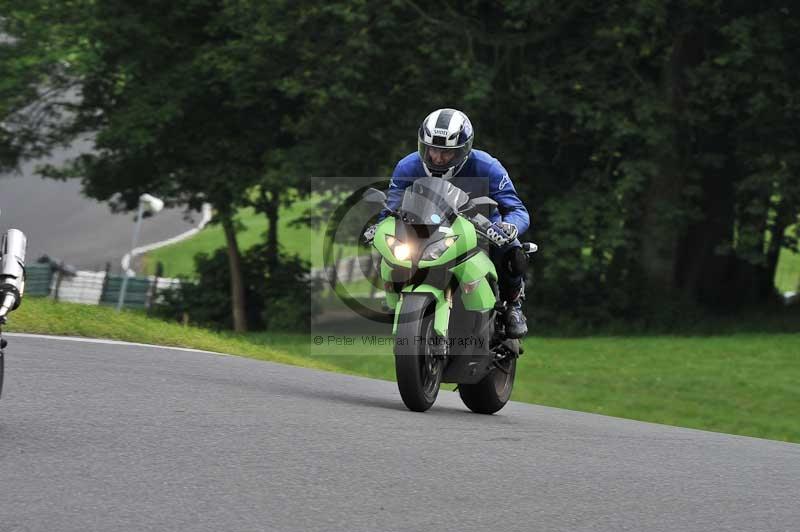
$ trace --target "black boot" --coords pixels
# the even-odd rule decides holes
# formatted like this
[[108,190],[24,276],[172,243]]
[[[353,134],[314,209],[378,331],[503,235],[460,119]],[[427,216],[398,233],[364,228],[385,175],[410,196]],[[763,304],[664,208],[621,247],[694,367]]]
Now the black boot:
[[524,299],[524,290],[517,292],[516,297],[510,298],[507,302],[507,307],[505,313],[505,319],[506,337],[513,339],[517,339],[526,335],[528,331],[526,318],[523,313],[522,308],[522,302]]

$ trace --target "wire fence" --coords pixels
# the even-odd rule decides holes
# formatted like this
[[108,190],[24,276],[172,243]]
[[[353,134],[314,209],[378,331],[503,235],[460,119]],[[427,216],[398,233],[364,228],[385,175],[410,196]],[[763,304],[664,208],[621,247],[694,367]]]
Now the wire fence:
[[[27,264],[26,271],[25,296],[47,296],[59,301],[98,305],[117,305],[124,276],[112,274],[108,271],[94,271],[76,270],[64,265],[55,263]],[[181,280],[155,276],[129,277],[123,307],[133,309],[148,309],[161,298],[164,291],[179,288]]]
[[[70,266],[59,262],[52,261],[26,265],[25,296],[49,297],[58,301],[97,305],[117,306],[124,276],[110,273],[110,266],[104,271],[77,270]],[[377,281],[378,275],[379,255],[374,254],[352,257],[340,257],[335,266],[313,269],[308,273],[310,278],[324,281],[328,286],[338,282],[348,284],[368,279],[372,281],[369,286],[362,287],[357,295],[364,297],[382,297],[384,292],[375,290],[374,285]],[[155,275],[129,277],[123,304],[123,308],[134,309],[149,309],[155,303],[162,301],[164,292],[180,288],[181,283],[187,281],[175,278],[167,278]]]

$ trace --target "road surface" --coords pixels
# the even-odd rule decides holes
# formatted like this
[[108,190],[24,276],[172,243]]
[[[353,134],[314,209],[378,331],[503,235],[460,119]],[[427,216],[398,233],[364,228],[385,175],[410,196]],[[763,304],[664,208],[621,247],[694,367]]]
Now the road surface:
[[[112,271],[121,272],[120,261],[130,249],[134,226],[134,213],[112,214],[108,205],[82,197],[80,180],[56,181],[35,176],[36,163],[31,162],[22,166],[20,173],[0,174],[0,232],[16,226],[28,236],[28,261],[33,262],[44,254],[63,260],[81,269],[104,270],[106,262],[112,263]],[[200,219],[200,214],[194,214],[194,220],[186,221],[181,209],[166,209],[157,215],[143,220],[139,245],[162,241],[192,228]],[[56,164],[90,149],[88,143],[76,143],[70,149],[55,152],[49,162]]]
[[393,383],[199,352],[16,336],[8,338],[5,390],[0,405],[0,530],[11,531],[362,531],[681,531],[795,531],[800,529],[800,445],[669,427],[513,402],[496,416],[469,414],[454,393],[445,391],[431,411],[421,414],[406,411]]

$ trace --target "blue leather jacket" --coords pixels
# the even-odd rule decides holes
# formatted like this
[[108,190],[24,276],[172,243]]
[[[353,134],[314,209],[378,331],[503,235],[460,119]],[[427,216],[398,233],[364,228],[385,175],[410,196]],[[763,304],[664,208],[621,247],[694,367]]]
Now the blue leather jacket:
[[[455,185],[470,193],[470,197],[489,196],[499,204],[490,217],[493,222],[505,221],[514,224],[521,235],[530,227],[530,218],[527,210],[520,199],[507,172],[499,161],[486,152],[473,149],[459,173],[451,179]],[[427,176],[419,154],[414,152],[400,160],[395,167],[388,192],[387,205],[394,210],[400,206],[404,191],[417,178]],[[382,219],[389,213],[385,209],[378,218]]]

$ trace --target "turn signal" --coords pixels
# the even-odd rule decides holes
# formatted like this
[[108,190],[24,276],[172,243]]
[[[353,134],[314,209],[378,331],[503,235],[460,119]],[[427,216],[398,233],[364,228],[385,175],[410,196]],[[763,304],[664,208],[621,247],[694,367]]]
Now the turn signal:
[[464,294],[469,294],[473,292],[478,286],[480,282],[480,279],[467,283],[462,284],[461,287]]

